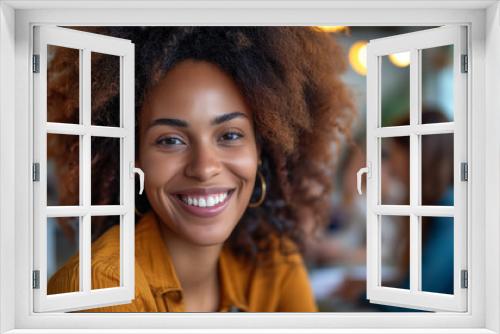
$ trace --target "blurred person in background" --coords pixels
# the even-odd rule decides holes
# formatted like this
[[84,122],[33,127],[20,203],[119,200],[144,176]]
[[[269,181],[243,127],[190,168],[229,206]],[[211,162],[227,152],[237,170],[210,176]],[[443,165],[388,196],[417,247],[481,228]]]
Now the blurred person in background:
[[[422,291],[453,294],[453,218],[447,217],[421,217],[422,231]],[[453,134],[421,135],[421,205],[453,206],[453,183],[454,179],[453,166]],[[391,138],[390,145],[385,161],[389,167],[390,181],[409,188],[409,176],[409,136]],[[447,118],[440,110],[428,107],[423,109],[422,116],[422,124],[449,122]],[[395,283],[396,287],[409,288],[409,253],[401,256],[400,269],[403,278],[399,283]],[[395,126],[409,124],[409,118],[405,117],[396,122]],[[409,234],[409,225],[402,233]],[[409,246],[401,247],[409,252]],[[409,189],[405,189],[404,193],[409,195]],[[409,243],[409,239],[404,237],[404,242]]]
[[[411,309],[371,304],[366,298],[366,278],[349,271],[349,267],[366,266],[366,197],[358,195],[356,191],[356,171],[365,165],[365,151],[362,144],[358,144],[359,149],[353,150],[339,166],[341,199],[336,201],[328,229],[316,231],[316,237],[310,237],[307,242],[306,260],[313,268],[313,283],[317,282],[318,293],[328,307],[373,311],[416,311]],[[453,294],[453,219],[446,217],[422,217],[422,291]],[[422,136],[421,160],[422,180],[421,205],[453,205],[453,134],[448,134]],[[384,221],[382,262],[384,266],[382,273],[382,285],[405,289],[409,289],[409,217],[384,216]],[[390,138],[383,144],[381,176],[384,184],[381,188],[383,204],[409,204],[410,169],[409,136]],[[440,110],[426,107],[422,114],[422,123],[440,123],[449,121]],[[409,125],[409,117],[402,117],[393,122],[392,126]],[[325,273],[321,279],[314,280],[314,271],[324,267]],[[339,275],[338,266],[344,266],[344,271]],[[322,282],[328,282],[328,289],[322,286]]]

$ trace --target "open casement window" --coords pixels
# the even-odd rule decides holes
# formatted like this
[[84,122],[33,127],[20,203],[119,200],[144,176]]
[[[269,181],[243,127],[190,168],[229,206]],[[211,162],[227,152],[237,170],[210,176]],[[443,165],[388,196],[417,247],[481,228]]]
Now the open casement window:
[[[34,163],[33,167],[34,211],[34,258],[33,277],[34,311],[71,311],[115,304],[129,303],[134,297],[134,46],[131,41],[58,27],[40,26],[34,28],[33,63],[34,97]],[[119,266],[120,279],[116,286],[99,289],[92,289],[91,233],[98,223],[111,217],[115,218],[120,230],[119,257],[115,265]],[[92,57],[110,57],[110,62],[117,61],[116,82],[100,84],[104,87],[114,84],[119,93],[119,100],[115,104],[116,114],[108,116],[115,121],[114,126],[102,126],[92,116],[93,103],[91,93],[94,84],[93,75],[99,80],[98,71],[107,69],[92,69]],[[91,158],[94,145],[106,145],[111,150],[116,150],[114,167],[120,177],[119,201],[108,205],[95,205],[91,191],[92,179],[95,175],[92,170]],[[47,260],[58,241],[52,239],[49,232],[64,225],[65,235],[73,238],[74,254],[61,254],[57,251],[57,257],[71,255],[76,259],[78,284],[61,293],[49,294],[48,287],[51,261]],[[59,71],[51,73],[49,64],[56,50],[64,50],[67,63],[59,64]],[[74,119],[55,116],[49,109],[64,106],[61,110],[68,113],[69,100],[75,101],[76,109],[69,110]],[[56,166],[50,158],[52,150],[57,150],[70,161],[76,160],[78,165],[64,165],[65,159],[59,159]],[[49,95],[49,86],[60,75],[67,75],[69,80],[55,89],[55,93]],[[76,171],[73,178],[58,179],[61,168]],[[73,201],[62,201],[60,196],[52,196],[56,187],[58,193],[72,194]],[[71,70],[73,65],[74,75],[63,72]]]
[[[466,113],[467,99],[467,61],[466,28],[458,26],[444,26],[437,28],[369,41],[367,48],[368,63],[367,92],[367,166],[358,175],[367,172],[367,298],[374,303],[433,311],[466,311],[467,291],[467,219],[466,215],[467,167]],[[392,286],[387,280],[389,270],[384,259],[384,234],[391,224],[396,225],[407,235],[406,249],[407,261],[398,261],[406,266],[407,282],[405,286]],[[433,149],[434,143],[448,143],[451,154],[449,169],[450,180],[448,201],[429,200],[426,192],[432,194],[432,188],[439,185],[429,184],[435,175],[442,172],[443,166],[439,160],[429,163],[428,151]],[[392,198],[385,158],[396,145],[406,150],[406,165],[400,160],[399,169],[406,169],[407,184],[399,188],[402,195],[396,200]],[[429,105],[433,104],[433,96],[445,93],[433,86],[433,75],[446,69],[450,88],[447,97],[449,107],[448,120],[432,120],[425,117]],[[400,120],[394,123],[387,122],[386,114],[395,108],[384,100],[391,86],[385,83],[394,75],[405,75],[408,83],[408,92],[405,104],[397,106]],[[445,291],[426,288],[446,277],[439,277],[433,282],[426,282],[431,276],[425,271],[434,269],[430,262],[449,267],[450,290]],[[409,67],[388,67],[388,58],[406,56],[409,61]],[[430,252],[424,246],[431,237],[441,246]],[[439,225],[437,229],[425,224]],[[436,60],[444,65],[436,65]],[[438,237],[432,233],[440,233]]]

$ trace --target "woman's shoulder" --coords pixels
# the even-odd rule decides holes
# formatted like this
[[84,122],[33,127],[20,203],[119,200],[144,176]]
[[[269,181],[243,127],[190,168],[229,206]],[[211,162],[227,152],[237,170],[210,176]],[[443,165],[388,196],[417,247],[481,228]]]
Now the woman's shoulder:
[[91,250],[92,280],[93,278],[92,289],[120,286],[120,225],[114,225],[105,232],[105,233],[92,243]]
[[266,242],[266,243],[262,252],[258,253],[257,258],[258,262],[263,264],[282,265],[292,265],[303,264],[303,260],[297,243],[287,236],[282,236],[274,234],[271,234]]
[[[119,225],[115,225],[109,229],[95,241],[91,245],[91,255],[92,289],[119,286],[120,280],[120,234]],[[74,291],[78,291],[80,268],[79,252],[70,258],[49,280],[47,289],[49,294],[54,294]]]
[[273,235],[270,240],[269,245],[269,251],[262,253],[261,259],[256,265],[253,278],[252,286],[253,292],[257,297],[258,303],[266,305],[268,310],[276,312],[316,312],[318,311],[309,277],[307,268],[298,245],[290,237]]
[[223,256],[229,260],[235,267],[239,267],[241,271],[245,271],[266,270],[271,269],[275,270],[279,268],[287,268],[299,265],[304,265],[303,258],[296,242],[289,237],[285,236],[281,236],[274,234],[270,234],[267,239],[259,241],[259,245],[260,249],[256,255],[252,258],[238,253],[228,245],[225,245],[223,252]]
[[94,264],[103,262],[112,265],[116,259],[120,257],[120,225],[115,225],[110,228],[96,240],[92,244],[92,263]]
[[[264,310],[272,312],[296,312],[317,311],[305,264],[297,244],[289,237],[273,235],[266,241],[267,249],[261,252],[251,260],[237,255],[226,248],[223,265],[229,269],[222,271],[230,274],[230,285],[237,291],[246,291],[250,297],[246,302],[251,310]],[[239,297],[244,301],[246,297]],[[244,292],[239,295],[244,296]]]

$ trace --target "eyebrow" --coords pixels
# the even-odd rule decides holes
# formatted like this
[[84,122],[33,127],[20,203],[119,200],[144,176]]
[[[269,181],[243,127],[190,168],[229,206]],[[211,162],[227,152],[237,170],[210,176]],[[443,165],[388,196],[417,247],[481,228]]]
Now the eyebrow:
[[225,114],[216,117],[211,121],[211,125],[217,125],[231,120],[235,118],[241,117],[248,118],[246,114],[242,112],[233,112]]
[[[189,127],[189,123],[184,120],[172,118],[158,118],[153,121],[148,127],[149,128],[154,127],[152,126],[162,125],[178,127],[185,128]],[[241,117],[248,118],[246,114],[242,112],[233,112],[225,114],[216,117],[209,123],[212,125],[218,125],[225,122],[229,121],[235,118]]]

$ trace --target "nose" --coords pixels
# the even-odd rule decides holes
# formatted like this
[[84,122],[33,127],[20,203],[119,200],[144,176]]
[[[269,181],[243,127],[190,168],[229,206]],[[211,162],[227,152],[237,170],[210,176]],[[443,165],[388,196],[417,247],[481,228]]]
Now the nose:
[[206,181],[219,174],[221,170],[221,163],[219,158],[214,149],[213,149],[208,145],[199,145],[194,149],[193,149],[191,154],[190,159],[185,169],[185,173],[187,177],[195,178],[199,181]]

